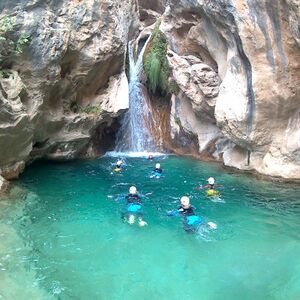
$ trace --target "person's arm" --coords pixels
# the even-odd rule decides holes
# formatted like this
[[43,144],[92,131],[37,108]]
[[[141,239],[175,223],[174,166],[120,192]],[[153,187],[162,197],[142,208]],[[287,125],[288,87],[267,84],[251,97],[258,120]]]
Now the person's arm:
[[169,216],[178,216],[182,211],[183,213],[183,208],[182,207],[178,207],[180,208],[170,211],[168,211],[167,214]]
[[200,185],[200,186],[195,188],[195,189],[200,190],[207,188],[208,188],[211,186],[207,184],[205,185]]

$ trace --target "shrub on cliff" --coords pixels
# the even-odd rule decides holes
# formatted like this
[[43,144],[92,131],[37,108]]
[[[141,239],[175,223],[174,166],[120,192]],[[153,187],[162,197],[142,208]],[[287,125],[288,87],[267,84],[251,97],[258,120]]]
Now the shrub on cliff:
[[165,37],[163,33],[159,30],[160,20],[156,25],[153,32],[150,40],[146,49],[143,59],[143,63],[145,72],[147,76],[149,89],[151,93],[156,94],[154,93],[167,94],[168,92],[168,86],[169,68],[168,61],[166,56],[167,52],[167,42]]
[[94,114],[99,115],[102,111],[101,105],[100,104],[98,105],[94,105],[96,106],[91,105],[87,105],[86,107],[80,109],[80,112],[83,113],[90,114]]
[[30,36],[26,33],[16,34],[14,31],[15,26],[14,22],[12,18],[8,16],[4,16],[0,21],[0,67],[2,66],[3,62],[7,59],[19,54],[23,53],[24,49],[30,42]]

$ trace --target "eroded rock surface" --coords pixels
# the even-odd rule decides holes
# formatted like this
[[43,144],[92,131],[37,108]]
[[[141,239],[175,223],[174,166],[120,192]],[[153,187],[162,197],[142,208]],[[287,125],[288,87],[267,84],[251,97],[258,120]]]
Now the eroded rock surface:
[[6,190],[8,186],[8,182],[0,175],[0,193],[2,193]]
[[[27,31],[33,40],[22,56],[12,58],[4,63],[13,71],[0,81],[0,173],[6,178],[16,177],[28,161],[41,157],[63,160],[97,155],[105,149],[118,127],[116,119],[128,106],[128,85],[125,73],[125,59],[127,42],[136,36],[147,37],[158,17],[162,17],[161,28],[168,41],[168,57],[171,73],[170,80],[176,83],[179,90],[168,98],[171,107],[165,105],[163,121],[158,127],[169,125],[166,131],[177,145],[181,144],[183,148],[197,150],[198,154],[209,153],[215,159],[223,159],[225,165],[248,170],[255,170],[263,174],[288,178],[300,179],[300,102],[299,81],[300,57],[299,0],[195,0],[115,1],[111,0],[59,1],[0,1],[1,16],[10,15],[15,17],[17,32]],[[192,148],[188,136],[196,143]],[[168,122],[166,113],[170,114]]]
[[263,174],[288,178],[300,179],[300,114],[299,69],[300,65],[299,34],[299,1],[295,0],[280,1],[258,0],[221,1],[217,0],[170,0],[162,17],[161,29],[167,37],[169,46],[168,58],[172,73],[171,77],[178,85],[180,90],[172,101],[171,132],[174,138],[180,127],[189,132],[198,136],[199,152],[203,152],[208,146],[212,150],[211,154],[217,158],[222,157],[225,165],[248,170],[255,170]]
[[86,156],[94,156],[109,146],[105,136],[114,135],[113,131],[108,132],[117,118],[128,106],[128,85],[125,73],[125,60],[127,43],[138,27],[138,9],[136,1],[132,0],[120,2],[109,0],[99,1],[95,0],[75,1],[14,1],[0,2],[0,17],[11,16],[15,24],[15,33],[28,32],[32,40],[23,55],[10,58],[2,67],[12,69],[4,78],[0,79],[0,174],[7,178],[16,177],[23,169],[26,162],[42,157],[58,160],[66,160]]

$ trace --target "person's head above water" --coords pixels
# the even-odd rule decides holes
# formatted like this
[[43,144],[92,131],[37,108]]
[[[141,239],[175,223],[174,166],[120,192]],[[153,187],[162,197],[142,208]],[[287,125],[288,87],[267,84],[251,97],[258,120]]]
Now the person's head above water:
[[207,180],[210,185],[213,185],[215,183],[215,179],[213,177],[209,177],[211,178],[207,178],[209,179]]
[[129,193],[133,195],[137,193],[137,190],[135,186],[131,186],[129,189]]
[[190,201],[189,197],[185,196],[183,196],[183,198],[182,196],[180,200],[182,207],[187,208],[185,207],[189,207],[190,203]]
[[156,163],[155,167],[156,169],[160,169],[160,163]]
[[151,154],[149,154],[148,159],[151,160],[153,159],[153,155]]
[[117,166],[121,166],[122,164],[122,160],[118,160],[116,163]]

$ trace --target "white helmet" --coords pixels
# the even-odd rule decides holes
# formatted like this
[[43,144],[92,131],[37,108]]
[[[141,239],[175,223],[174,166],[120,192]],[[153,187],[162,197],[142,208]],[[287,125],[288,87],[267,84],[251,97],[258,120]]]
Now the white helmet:
[[182,197],[181,197],[180,201],[183,206],[188,206],[190,204],[190,200],[189,197],[185,196],[184,196]]
[[207,180],[209,184],[213,185],[215,183],[215,179],[213,177],[209,177],[211,178],[207,178],[209,179]]
[[120,161],[119,159],[116,163],[117,166],[120,166],[122,163],[121,159]]
[[160,163],[156,163],[155,167],[156,169],[160,169]]
[[136,194],[137,192],[137,190],[135,186],[131,186],[129,190],[129,193],[132,194]]

